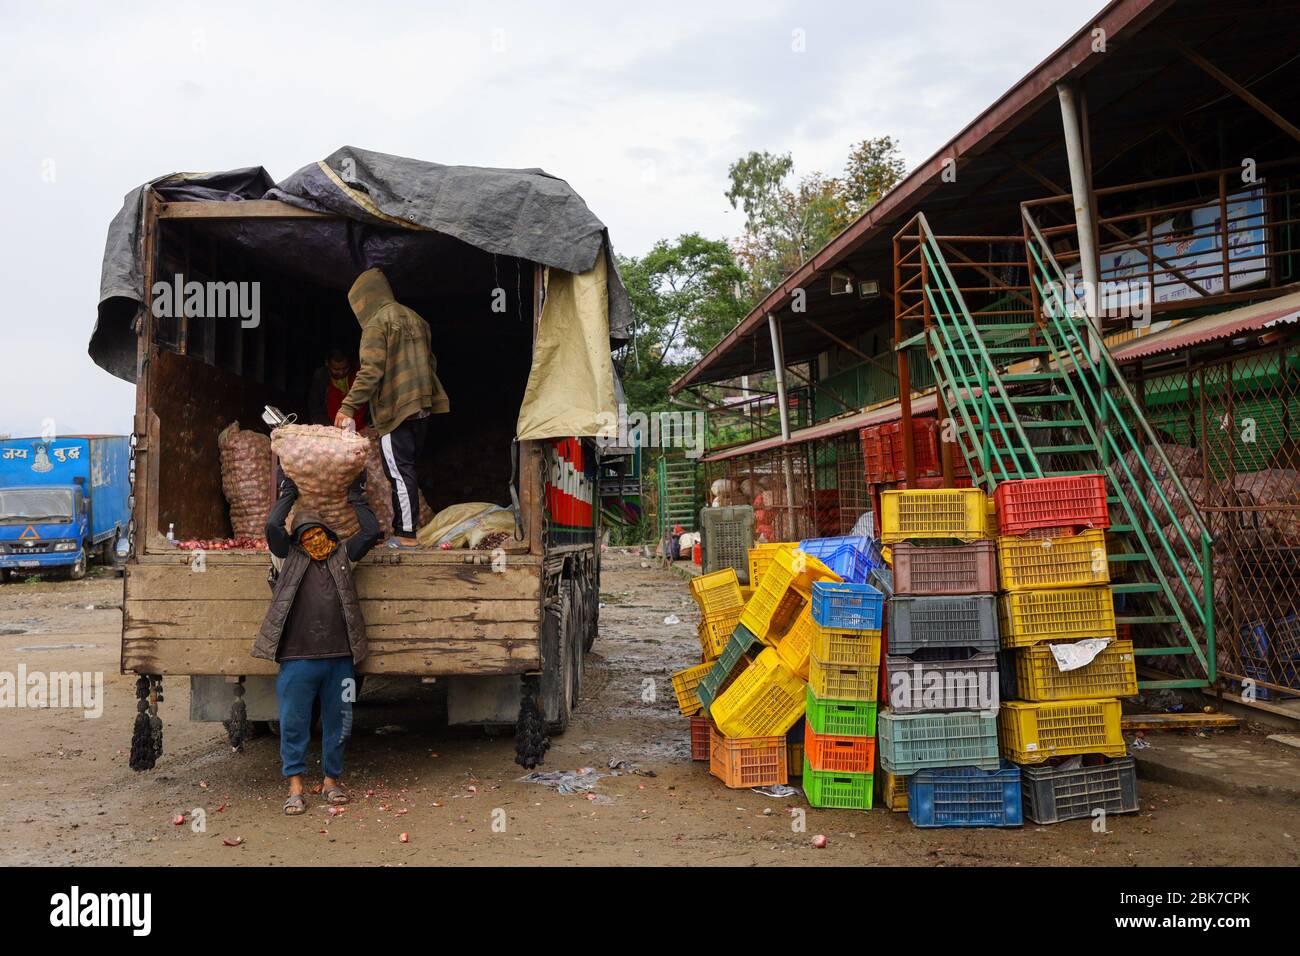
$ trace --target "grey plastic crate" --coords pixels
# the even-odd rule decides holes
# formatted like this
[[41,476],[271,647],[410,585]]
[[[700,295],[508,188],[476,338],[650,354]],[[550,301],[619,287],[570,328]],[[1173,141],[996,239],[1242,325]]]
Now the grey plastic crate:
[[878,751],[881,768],[893,774],[909,774],[922,769],[969,766],[987,770],[997,770],[1000,765],[996,714],[989,712],[964,712],[902,714],[889,710],[878,717]]
[[700,523],[702,538],[702,573],[706,574],[727,568],[734,568],[742,585],[749,585],[748,553],[754,543],[754,512],[751,505],[701,508]]
[[940,648],[920,651],[911,656],[886,655],[888,682],[886,691],[888,703],[896,713],[908,713],[962,710],[997,710],[1000,702],[999,672],[996,654],[988,651],[972,653],[963,648]]
[[895,654],[910,655],[925,649],[965,647],[980,651],[995,652],[999,647],[999,637],[996,598],[992,594],[967,596],[894,597],[891,602],[891,626],[888,650]]
[[1139,810],[1135,765],[1133,757],[1111,758],[1104,763],[1068,770],[1057,767],[1025,765],[1021,767],[1022,801],[1026,818],[1040,824],[1048,824],[1091,816],[1094,810],[1101,808],[1107,813],[1130,813]]

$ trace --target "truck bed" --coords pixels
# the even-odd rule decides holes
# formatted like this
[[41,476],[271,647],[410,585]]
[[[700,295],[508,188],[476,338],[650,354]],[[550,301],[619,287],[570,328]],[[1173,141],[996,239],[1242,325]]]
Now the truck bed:
[[[366,622],[370,652],[359,672],[429,676],[511,674],[540,669],[541,561],[530,555],[510,555],[505,569],[495,572],[489,563],[466,563],[488,559],[484,551],[368,556],[357,569],[358,592]],[[160,554],[148,554],[126,566],[121,667],[127,673],[237,676],[276,673],[276,663],[252,658],[249,653],[269,602],[267,553],[207,553],[205,572],[191,570],[192,553]]]

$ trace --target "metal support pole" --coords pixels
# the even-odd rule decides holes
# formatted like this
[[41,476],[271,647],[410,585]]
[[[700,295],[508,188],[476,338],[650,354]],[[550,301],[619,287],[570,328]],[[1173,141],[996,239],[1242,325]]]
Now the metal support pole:
[[[1107,385],[1100,351],[1105,347],[1102,337],[1099,307],[1101,292],[1098,252],[1094,222],[1092,186],[1085,149],[1083,128],[1075,87],[1070,84],[1057,84],[1068,161],[1084,290],[1083,304],[1089,329],[1090,353],[1093,367],[1101,382],[1098,428],[1099,435],[1107,429],[1107,417],[1104,395]],[[1105,464],[1106,444],[1102,440],[1100,451]]]
[[786,511],[790,526],[785,530],[787,539],[796,532],[794,525],[794,491],[793,470],[789,455],[790,428],[785,375],[785,364],[782,339],[777,317],[770,312],[767,317],[769,326],[777,391],[779,420],[782,440],[782,460],[786,489]]

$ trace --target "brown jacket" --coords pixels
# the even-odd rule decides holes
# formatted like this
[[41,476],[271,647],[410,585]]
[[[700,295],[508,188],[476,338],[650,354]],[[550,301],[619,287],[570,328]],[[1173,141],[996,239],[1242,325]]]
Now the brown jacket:
[[436,374],[436,359],[431,349],[429,325],[414,311],[396,302],[389,282],[380,269],[369,269],[358,277],[348,293],[349,301],[362,327],[360,347],[360,368],[339,409],[351,417],[363,405],[368,403],[375,428],[381,436],[389,433],[407,418],[426,409],[438,414],[449,411],[448,397]]
[[[277,579],[269,606],[251,652],[251,656],[276,662],[282,633],[305,572],[312,559],[295,540],[285,558]],[[356,590],[353,573],[353,564],[344,545],[339,545],[325,560],[339,594],[354,664],[360,664],[368,654],[365,624]],[[312,520],[309,516],[299,516],[295,522],[295,530]]]

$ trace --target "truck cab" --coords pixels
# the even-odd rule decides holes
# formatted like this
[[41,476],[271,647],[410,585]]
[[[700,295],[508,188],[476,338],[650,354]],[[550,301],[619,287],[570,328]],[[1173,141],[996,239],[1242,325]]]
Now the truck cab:
[[65,485],[19,486],[0,486],[0,570],[17,574],[41,572],[56,568],[72,570],[77,575],[84,570],[86,555],[85,542],[89,535],[89,518],[85,496],[79,484]]

